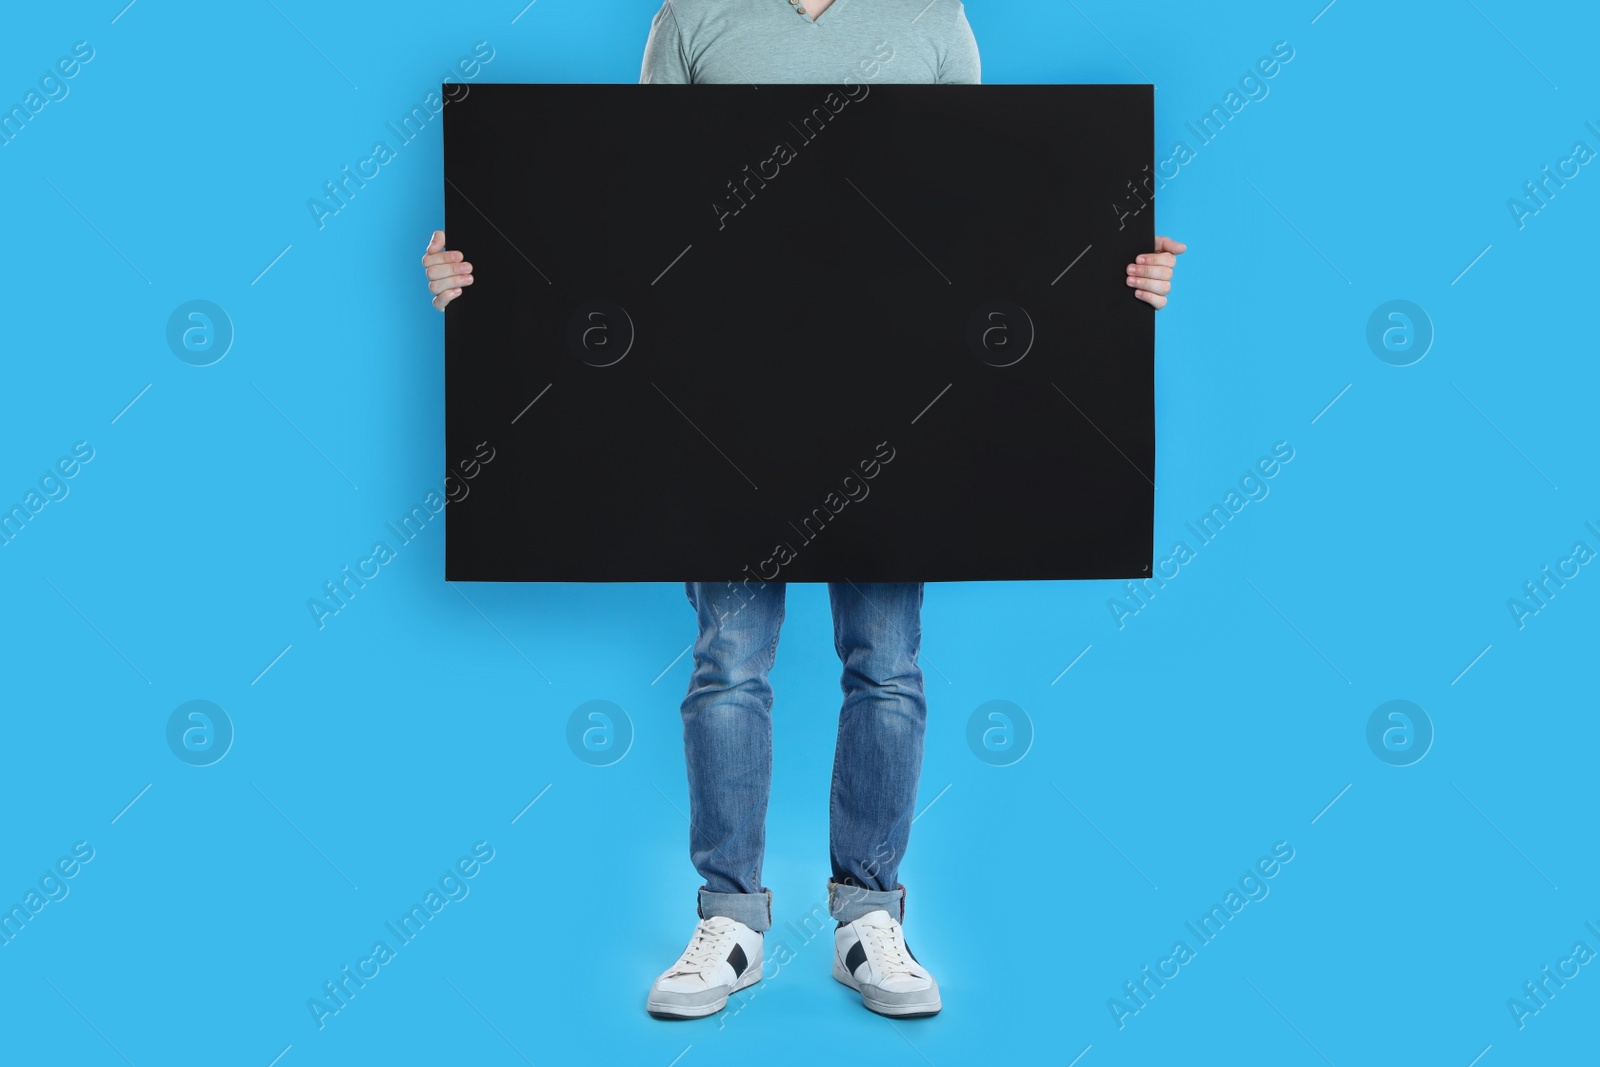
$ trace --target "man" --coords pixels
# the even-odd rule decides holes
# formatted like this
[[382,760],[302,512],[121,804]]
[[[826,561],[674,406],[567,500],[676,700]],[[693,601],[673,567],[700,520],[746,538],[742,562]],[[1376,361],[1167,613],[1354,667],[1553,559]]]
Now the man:
[[[829,910],[836,922],[833,976],[860,994],[867,1008],[895,1017],[931,1015],[942,1009],[938,984],[904,942],[904,887],[896,878],[909,835],[922,759],[926,704],[919,660],[922,583],[828,583],[843,690],[831,796]],[[688,692],[681,706],[691,809],[690,858],[706,884],[699,890],[699,922],[684,953],[650,987],[646,1010],[659,1017],[698,1018],[722,1010],[731,994],[761,979],[764,932],[771,927],[771,893],[761,883],[765,819],[771,779],[771,689],[768,682],[784,612],[785,583],[765,582],[748,602],[726,584],[690,582],[686,593],[700,624]],[[980,57],[960,0],[667,0],[653,20],[641,72],[641,84],[886,82],[978,84]],[[446,251],[443,231],[434,232],[423,260],[434,305],[441,311],[473,282],[472,267],[459,251]],[[1179,243],[1159,236],[1156,249],[1125,268],[1132,294],[1158,309],[1165,305]]]

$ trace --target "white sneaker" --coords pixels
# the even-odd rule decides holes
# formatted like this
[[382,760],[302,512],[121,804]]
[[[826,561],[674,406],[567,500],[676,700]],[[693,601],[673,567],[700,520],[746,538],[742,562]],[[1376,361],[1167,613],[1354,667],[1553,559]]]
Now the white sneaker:
[[677,962],[653,982],[647,1001],[647,1011],[657,1018],[698,1018],[713,1014],[725,1006],[731,993],[752,985],[761,978],[763,963],[763,935],[739,921],[723,916],[712,916],[701,919],[686,949]]
[[880,1014],[899,1017],[932,1015],[938,1013],[942,1006],[938,985],[931,975],[912,955],[904,939],[901,924],[885,910],[877,909],[836,929],[833,977],[860,993],[867,1008]]

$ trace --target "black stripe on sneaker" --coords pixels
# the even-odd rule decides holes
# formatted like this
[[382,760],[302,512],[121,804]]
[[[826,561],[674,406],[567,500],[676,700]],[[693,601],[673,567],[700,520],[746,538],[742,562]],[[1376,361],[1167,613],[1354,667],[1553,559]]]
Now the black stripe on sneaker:
[[846,955],[845,964],[847,972],[853,976],[858,967],[866,961],[866,952],[862,943],[859,939],[850,949]]
[[728,964],[734,971],[736,978],[740,977],[749,964],[741,945],[735,944],[727,959]]

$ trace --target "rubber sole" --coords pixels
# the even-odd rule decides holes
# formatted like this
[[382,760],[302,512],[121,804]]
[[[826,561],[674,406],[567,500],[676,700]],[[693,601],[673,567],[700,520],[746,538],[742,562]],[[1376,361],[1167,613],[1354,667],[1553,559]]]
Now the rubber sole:
[[647,1012],[654,1018],[669,1020],[678,1020],[702,1018],[715,1014],[725,1007],[732,993],[748,988],[756,983],[762,976],[762,969],[759,963],[749,967],[736,983],[729,994],[707,1005],[689,1006],[662,1004],[647,999]]
[[875,1003],[869,993],[862,990],[860,986],[844,968],[835,953],[832,968],[833,977],[862,996],[863,1004],[870,1010],[883,1016],[895,1018],[915,1018],[936,1015],[942,1010],[942,998],[935,992],[931,1001],[909,1004],[885,1004],[881,1002]]

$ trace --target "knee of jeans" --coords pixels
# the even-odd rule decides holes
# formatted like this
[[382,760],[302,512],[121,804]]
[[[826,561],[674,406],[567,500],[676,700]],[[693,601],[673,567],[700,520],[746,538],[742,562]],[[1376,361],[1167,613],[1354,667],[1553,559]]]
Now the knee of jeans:
[[865,728],[870,738],[870,744],[885,751],[905,751],[904,746],[921,740],[926,730],[926,702],[921,692],[900,692],[891,686],[870,690],[856,690],[847,695],[843,715],[858,741],[866,743],[860,732]]
[[846,662],[842,680],[845,690],[893,698],[921,699],[924,691],[922,671],[915,664],[879,656],[850,656]]
[[690,694],[716,693],[720,694],[747,695],[763,701],[770,688],[765,674],[749,670],[730,670],[712,665],[697,666],[691,677]]
[[720,640],[712,642],[711,648],[704,655],[697,650],[691,676],[690,692],[746,692],[763,697],[769,690],[768,675],[765,662],[759,654],[753,654],[747,649],[722,647],[726,644]]

